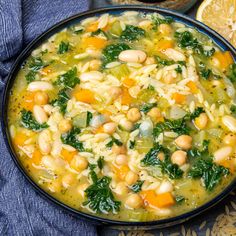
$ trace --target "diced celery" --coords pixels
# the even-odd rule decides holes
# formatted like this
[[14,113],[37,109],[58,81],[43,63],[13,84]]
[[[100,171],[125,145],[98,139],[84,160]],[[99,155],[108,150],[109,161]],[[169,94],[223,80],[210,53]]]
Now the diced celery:
[[106,69],[106,73],[110,74],[117,78],[117,79],[121,79],[123,77],[127,77],[130,73],[129,69],[126,64],[121,64],[121,65],[108,69]]
[[114,36],[119,37],[121,35],[122,29],[119,21],[115,21],[112,26],[110,30],[110,33]]
[[73,118],[73,124],[75,127],[84,128],[87,126],[87,112],[82,112],[84,113],[81,113]]
[[153,140],[150,138],[141,138],[137,140],[135,148],[139,153],[147,153],[153,146]]

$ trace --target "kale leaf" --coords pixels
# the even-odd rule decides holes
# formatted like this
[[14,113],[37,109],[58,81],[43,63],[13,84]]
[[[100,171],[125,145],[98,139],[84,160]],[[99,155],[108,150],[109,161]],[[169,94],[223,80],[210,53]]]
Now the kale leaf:
[[43,123],[41,124],[37,122],[33,116],[32,112],[30,111],[28,111],[24,109],[21,112],[21,123],[25,128],[36,131],[41,131],[41,130],[49,127],[47,123]]
[[236,64],[231,64],[233,65],[230,65],[227,75],[231,82],[234,83],[236,82]]
[[111,179],[110,177],[105,176],[99,179],[94,170],[91,170],[90,175],[93,181],[93,184],[88,187],[85,191],[85,192],[87,199],[82,205],[87,206],[92,210],[97,213],[99,213],[108,214],[109,212],[116,213],[120,210],[120,208],[121,202],[115,200],[115,199],[109,186]]
[[140,109],[140,111],[144,112],[146,114],[147,113],[153,108],[157,106],[157,103],[146,103],[142,105]]
[[153,29],[156,30],[157,30],[158,26],[162,24],[170,24],[175,21],[170,17],[160,18],[157,14],[153,14],[151,18],[153,26]]
[[204,158],[198,158],[191,168],[188,174],[189,177],[194,178],[202,178],[205,187],[208,191],[212,191],[220,182],[223,176],[227,175],[229,174],[229,170],[226,168],[222,166],[220,166],[214,163],[212,158],[208,158],[202,159]]
[[119,140],[117,139],[112,136],[111,138],[111,142],[110,140],[106,145],[106,147],[111,148],[115,143],[117,146],[121,146],[124,144]]
[[84,151],[83,143],[78,140],[76,136],[80,133],[80,129],[78,128],[73,127],[70,131],[66,133],[61,135],[61,139],[62,143],[69,145],[73,147],[79,151]]
[[35,77],[38,71],[44,67],[47,66],[40,57],[32,57],[29,61],[28,65],[29,71],[26,75],[25,77],[27,82],[28,83],[29,83],[35,80]]
[[34,81],[35,80],[36,72],[34,71],[29,71],[26,75],[25,77],[28,84],[29,83],[30,83]]
[[124,43],[119,43],[115,44],[111,44],[107,46],[103,49],[102,55],[103,63],[103,67],[105,67],[105,65],[116,60],[118,60],[117,59],[119,55],[122,51],[130,49],[130,48],[131,47]]
[[71,89],[75,87],[76,85],[80,83],[80,81],[78,77],[77,76],[77,69],[78,68],[74,67],[65,73],[57,77],[59,78],[54,82],[55,85],[59,85],[64,87],[67,88]]
[[[183,172],[179,167],[178,165],[174,164],[171,162],[170,153],[168,149],[157,143],[156,143],[145,156],[144,159],[141,160],[141,163],[145,166],[159,166],[164,174],[166,174],[172,179],[178,179],[182,177],[183,173]],[[165,157],[163,161],[160,160],[157,156],[160,152],[164,153]]]
[[230,110],[232,113],[232,114],[236,115],[236,105],[231,105]]
[[107,33],[100,29],[97,30],[91,33],[91,36],[96,36],[100,35],[106,38],[109,38],[107,34]]
[[124,40],[131,41],[137,40],[142,37],[145,36],[145,30],[143,30],[143,29],[136,26],[130,25],[126,25],[126,26],[125,30],[121,33],[120,38],[120,39]]
[[177,40],[178,42],[178,46],[182,48],[185,48],[192,49],[198,54],[202,55],[206,57],[210,57],[211,56],[215,53],[215,49],[213,48],[209,50],[205,50],[203,46],[198,40],[196,37],[195,39],[192,33],[188,31],[183,31],[185,32],[175,32],[174,36]]
[[129,149],[134,149],[136,142],[135,140],[132,141],[131,139],[129,142]]
[[104,162],[104,157],[102,156],[101,155],[97,161],[97,164],[100,170],[103,168],[104,164],[105,160]]
[[177,195],[175,198],[176,203],[179,204],[183,203],[185,201],[185,197],[181,196],[182,195]]
[[191,129],[187,126],[187,122],[192,120],[196,118],[202,113],[204,113],[204,109],[201,107],[197,107],[193,113],[186,114],[183,118],[182,118],[174,120],[166,119],[162,122],[157,123],[153,130],[153,133],[154,137],[158,137],[159,135],[165,131],[172,131],[178,134],[179,135],[185,134],[189,134],[190,130]]
[[65,114],[67,106],[67,103],[69,99],[69,97],[66,92],[66,89],[61,89],[63,90],[60,90],[58,94],[58,98],[52,101],[51,100],[51,104],[54,106],[58,106],[59,107],[62,114]]
[[178,73],[181,74],[182,73],[182,69],[180,65],[178,65],[178,67],[174,70]]
[[222,179],[222,177],[229,174],[229,170],[227,168],[218,165],[213,162],[213,159],[209,152],[209,140],[204,140],[202,146],[202,150],[196,149],[197,148],[188,151],[188,157],[192,159],[193,163],[193,164],[188,174],[189,177],[199,179],[197,178],[202,178],[205,187],[208,191],[212,191]]
[[142,186],[144,182],[145,181],[142,181],[138,180],[137,182],[130,187],[133,192],[137,193],[141,191]]
[[59,47],[57,53],[59,54],[63,54],[69,51],[70,47],[70,46],[69,42],[60,41],[62,42],[59,44]]
[[175,132],[179,135],[185,134],[189,134],[190,130],[191,129],[187,126],[185,118],[180,118],[182,119],[173,120],[167,119],[166,118],[164,122],[161,122],[157,123],[153,130],[153,133],[154,137],[158,137],[159,135],[165,131],[171,131]]
[[175,62],[174,60],[170,60],[164,59],[159,56],[155,56],[155,59],[158,64],[165,66],[169,66],[174,64],[178,64],[178,68],[176,68],[176,70],[177,72],[181,70],[182,73],[182,68],[179,66],[186,66],[186,62],[184,61],[179,61]]

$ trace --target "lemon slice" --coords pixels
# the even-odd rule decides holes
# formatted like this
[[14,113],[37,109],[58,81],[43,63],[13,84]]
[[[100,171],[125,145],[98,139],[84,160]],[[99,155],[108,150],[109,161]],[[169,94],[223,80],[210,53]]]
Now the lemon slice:
[[212,28],[224,37],[236,47],[236,0],[205,0],[200,6],[197,12],[196,18],[200,21]]

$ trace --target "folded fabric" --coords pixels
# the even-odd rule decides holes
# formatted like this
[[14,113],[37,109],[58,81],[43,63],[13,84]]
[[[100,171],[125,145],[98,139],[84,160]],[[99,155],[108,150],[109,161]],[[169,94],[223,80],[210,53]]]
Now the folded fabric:
[[[1,130],[0,132],[0,228],[0,235],[61,235],[79,235],[88,236],[96,235],[96,227],[88,223],[83,222],[43,198],[34,190],[15,166],[8,152],[4,143]],[[86,0],[2,0],[0,2],[0,79],[4,79],[9,71],[11,64],[19,53],[29,42],[48,28],[57,22],[77,13],[88,9],[89,2]]]

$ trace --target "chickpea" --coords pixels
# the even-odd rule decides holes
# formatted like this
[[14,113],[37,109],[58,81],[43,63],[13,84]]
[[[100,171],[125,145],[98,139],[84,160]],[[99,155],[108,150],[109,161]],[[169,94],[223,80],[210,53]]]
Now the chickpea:
[[155,64],[155,59],[152,57],[147,57],[146,61],[145,62],[146,65],[150,65]]
[[111,96],[114,100],[118,98],[122,93],[122,89],[119,87],[111,87],[109,91],[109,92]]
[[128,158],[126,155],[122,154],[121,154],[117,156],[115,160],[116,164],[119,165],[123,165],[127,164]]
[[136,122],[137,121],[141,118],[141,114],[138,108],[132,108],[128,111],[127,116],[128,120],[132,122]]
[[75,155],[71,161],[70,164],[71,167],[77,171],[81,171],[87,168],[88,166],[88,162],[86,158],[82,156],[76,155]]
[[134,193],[134,194],[129,195],[126,200],[125,205],[129,208],[136,209],[141,207],[143,203],[142,199],[139,195]]
[[185,151],[179,150],[177,151],[176,151],[172,154],[171,159],[171,160],[173,164],[177,164],[177,165],[181,166],[186,163],[187,155],[187,153]]
[[125,183],[121,182],[117,184],[114,190],[115,193],[119,195],[124,195],[128,194],[129,190]]
[[136,183],[138,179],[138,175],[132,171],[129,171],[126,176],[125,178],[125,182],[129,185],[131,185],[135,183],[135,181]]
[[71,174],[66,174],[68,175],[63,176],[62,181],[62,185],[64,188],[68,188],[74,184],[76,180],[75,175]]
[[153,119],[156,119],[161,117],[162,115],[159,108],[155,107],[151,109],[147,114],[149,116]]
[[121,146],[115,145],[112,146],[112,151],[113,153],[118,155],[121,154],[125,154],[126,152],[127,151],[125,146],[123,145]]
[[119,124],[123,129],[127,131],[131,131],[133,127],[133,123],[125,118],[124,118],[120,120]]
[[95,71],[96,71],[100,68],[101,64],[101,61],[96,59],[92,60],[91,59],[89,66],[90,70]]
[[183,135],[179,136],[179,137],[175,139],[175,143],[178,147],[182,149],[187,150],[191,149],[192,145],[192,137],[188,135]]
[[195,126],[199,129],[201,130],[205,128],[206,127],[208,122],[208,118],[206,113],[201,113],[194,121]]
[[59,130],[63,133],[68,132],[70,129],[71,131],[72,126],[71,121],[67,119],[64,119],[60,121],[58,126]]
[[158,30],[159,28],[160,33],[167,36],[171,34],[172,33],[172,29],[171,26],[170,26],[167,24],[160,24]]
[[223,139],[223,143],[231,146],[235,146],[236,144],[236,135],[232,133],[228,133],[230,134],[225,135]]
[[37,91],[34,97],[34,100],[35,104],[40,105],[44,105],[48,103],[49,98],[46,92],[42,91]]
[[103,128],[104,132],[109,134],[113,134],[115,132],[117,124],[116,126],[116,123],[112,122],[110,122],[105,124],[104,123]]

